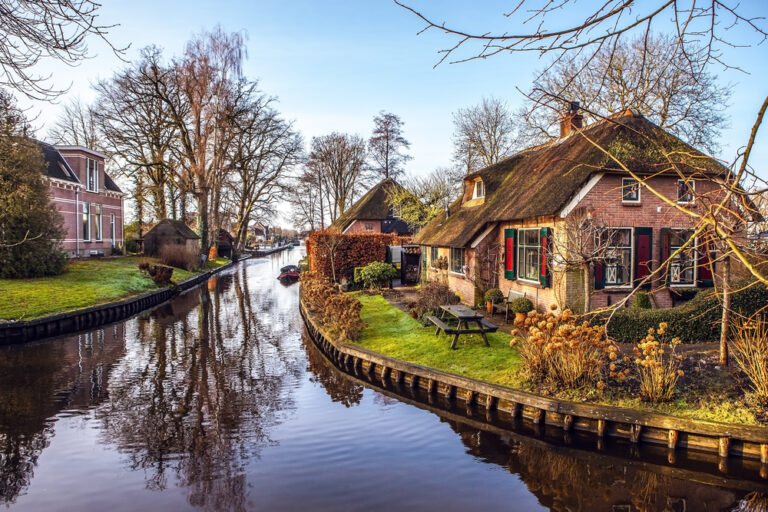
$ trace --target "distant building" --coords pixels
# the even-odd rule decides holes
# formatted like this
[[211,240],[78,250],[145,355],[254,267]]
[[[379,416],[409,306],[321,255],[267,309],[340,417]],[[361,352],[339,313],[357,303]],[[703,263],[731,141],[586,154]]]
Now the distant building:
[[188,226],[184,222],[170,219],[163,219],[145,234],[143,240],[143,251],[146,256],[155,256],[159,255],[162,248],[169,245],[184,246],[200,251],[200,237]]
[[218,235],[217,251],[218,255],[226,258],[231,259],[233,254],[234,238],[229,232],[223,229],[220,229]]
[[393,179],[389,178],[383,180],[371,189],[332,223],[329,229],[345,233],[392,233],[400,235],[412,235],[412,230],[408,224],[400,219],[399,212],[393,210],[390,205],[390,198],[393,191],[404,188]]
[[104,170],[105,155],[82,146],[55,146],[42,142],[38,142],[46,162],[46,173],[49,183],[52,201],[63,218],[66,233],[62,243],[62,249],[71,257],[80,257],[94,255],[109,255],[112,248],[122,247],[124,240],[124,222],[123,193],[120,189]]

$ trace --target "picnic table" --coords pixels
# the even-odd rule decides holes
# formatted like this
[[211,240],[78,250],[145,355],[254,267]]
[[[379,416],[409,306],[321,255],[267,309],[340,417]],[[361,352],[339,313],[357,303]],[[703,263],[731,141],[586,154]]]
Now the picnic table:
[[[463,305],[445,305],[439,307],[442,311],[440,319],[434,316],[428,316],[428,318],[436,327],[435,335],[438,335],[441,330],[446,334],[454,336],[451,345],[451,349],[456,349],[456,344],[460,335],[473,334],[481,334],[486,346],[490,346],[486,334],[496,332],[498,327],[484,319],[482,315],[471,309]],[[449,325],[446,321],[446,315],[456,319],[457,323],[456,327]],[[469,322],[475,323],[477,328],[469,328]]]

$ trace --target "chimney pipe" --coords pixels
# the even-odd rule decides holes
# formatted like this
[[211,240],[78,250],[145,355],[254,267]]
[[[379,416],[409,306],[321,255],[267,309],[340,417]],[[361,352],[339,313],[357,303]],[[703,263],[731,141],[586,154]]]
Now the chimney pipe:
[[580,105],[578,101],[571,101],[568,105],[568,110],[560,120],[560,138],[564,138],[570,135],[573,129],[573,128],[580,129],[583,125],[583,116],[579,113]]

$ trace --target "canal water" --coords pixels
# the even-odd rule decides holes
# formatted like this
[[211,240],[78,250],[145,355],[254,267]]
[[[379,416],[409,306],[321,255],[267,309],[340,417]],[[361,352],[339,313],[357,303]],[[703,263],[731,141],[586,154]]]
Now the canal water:
[[268,257],[241,262],[199,287],[150,312],[104,328],[71,336],[0,348],[0,507],[18,511],[227,510],[415,510],[679,511],[766,510],[749,506],[765,506],[765,480],[704,458],[668,462],[667,456],[616,444],[598,446],[590,439],[563,439],[563,435],[483,421],[475,413],[400,392],[341,373],[322,356],[306,337],[298,310],[298,285],[283,286],[275,279],[281,266],[299,261],[303,247]]

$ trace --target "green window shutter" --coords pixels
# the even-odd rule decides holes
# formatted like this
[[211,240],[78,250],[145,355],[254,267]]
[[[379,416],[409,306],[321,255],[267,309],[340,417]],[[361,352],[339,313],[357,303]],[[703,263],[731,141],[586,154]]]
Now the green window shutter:
[[601,261],[594,263],[594,289],[596,290],[605,289],[604,265],[605,264]]
[[[636,227],[634,230],[634,259],[633,263],[635,282],[637,284],[651,273],[652,269],[652,245],[653,229],[649,227]],[[651,282],[649,281],[643,285],[643,289],[651,289]]]
[[548,262],[551,243],[551,228],[545,227],[540,229],[541,256],[540,267],[539,282],[542,287],[547,288],[550,286],[550,271]]
[[516,256],[516,241],[517,229],[512,228],[504,230],[505,244],[505,266],[504,275],[507,280],[516,280],[516,263],[517,265]]

